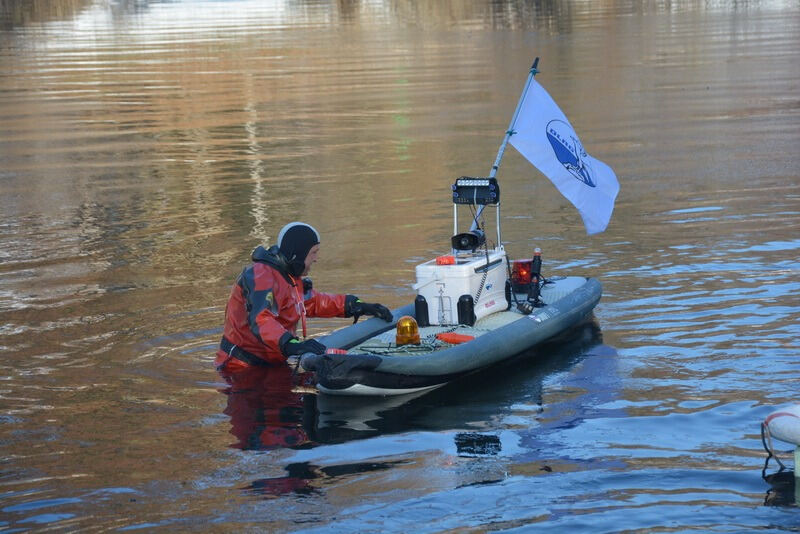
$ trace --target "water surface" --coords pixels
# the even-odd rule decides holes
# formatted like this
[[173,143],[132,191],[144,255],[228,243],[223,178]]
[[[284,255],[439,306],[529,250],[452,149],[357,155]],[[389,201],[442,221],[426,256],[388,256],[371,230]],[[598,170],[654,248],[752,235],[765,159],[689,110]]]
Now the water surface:
[[[436,1],[119,2],[56,0],[0,5],[0,529],[114,530],[441,531],[456,529],[586,531],[797,531],[800,527],[794,486],[771,463],[763,479],[759,421],[776,408],[799,400],[800,260],[800,9],[791,1],[707,3]],[[503,192],[503,237],[512,258],[543,248],[546,273],[599,277],[605,292],[592,320],[563,339],[484,375],[414,398],[357,401],[316,396],[307,378],[277,368],[252,376],[249,383],[225,384],[212,368],[229,287],[257,244],[272,243],[282,224],[305,219],[323,233],[322,255],[312,274],[317,288],[351,293],[395,307],[410,302],[414,265],[446,250],[452,229],[449,187],[455,177],[488,173],[534,56],[541,56],[539,80],[568,115],[590,153],[614,167],[622,186],[608,231],[588,238],[574,209],[511,148],[498,174]],[[315,335],[348,324],[343,319],[312,322]]]

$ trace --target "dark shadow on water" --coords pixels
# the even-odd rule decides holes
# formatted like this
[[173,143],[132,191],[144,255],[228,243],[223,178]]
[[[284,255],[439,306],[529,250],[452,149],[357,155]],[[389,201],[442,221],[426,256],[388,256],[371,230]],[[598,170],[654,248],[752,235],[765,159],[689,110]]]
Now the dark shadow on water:
[[503,363],[470,375],[433,391],[394,397],[340,397],[314,394],[311,375],[296,375],[289,366],[252,369],[246,372],[224,377],[230,385],[222,391],[229,398],[224,412],[231,419],[231,432],[237,440],[232,447],[248,450],[268,450],[278,448],[304,448],[414,430],[470,429],[476,424],[495,417],[515,404],[541,405],[542,380],[549,375],[567,370],[603,342],[600,330],[595,322],[587,321],[559,338],[517,356]]
[[547,376],[567,370],[587,356],[592,348],[602,344],[602,335],[595,321],[588,321],[556,339],[499,364],[472,374],[433,391],[394,397],[376,398],[342,397],[319,395],[316,400],[319,414],[313,432],[314,440],[320,443],[336,443],[378,435],[418,430],[468,429],[511,409],[513,404],[541,405],[542,383]]
[[305,495],[311,495],[319,492],[318,486],[328,481],[366,473],[386,470],[396,467],[404,462],[398,461],[389,462],[362,462],[322,467],[306,462],[301,462],[289,464],[284,467],[286,472],[285,476],[260,479],[254,481],[242,489],[248,494],[266,497],[276,497],[290,493]]
[[764,480],[770,486],[765,495],[764,504],[768,506],[794,506],[796,503],[796,486],[797,482],[794,471],[782,469],[772,474],[762,474]]
[[[458,456],[486,456],[501,453],[501,442],[497,435],[482,432],[488,422],[521,406],[528,410],[541,411],[543,382],[548,376],[568,370],[603,347],[601,331],[594,321],[588,320],[559,338],[517,356],[503,363],[470,375],[433,391],[394,397],[339,397],[317,394],[313,388],[313,375],[296,374],[287,366],[254,369],[225,378],[229,385],[222,392],[229,398],[224,413],[230,417],[231,433],[237,440],[230,447],[253,451],[266,451],[282,448],[303,449],[325,444],[335,444],[402,432],[460,430],[454,438]],[[242,490],[265,497],[289,493],[310,494],[325,481],[357,473],[392,468],[397,462],[359,463],[321,467],[306,463],[288,464],[284,476],[256,480]]]

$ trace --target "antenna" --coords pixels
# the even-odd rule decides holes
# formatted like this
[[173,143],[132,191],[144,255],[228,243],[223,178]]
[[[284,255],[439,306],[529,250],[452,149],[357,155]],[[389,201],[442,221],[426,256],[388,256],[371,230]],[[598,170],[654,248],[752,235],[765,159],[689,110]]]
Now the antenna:
[[[530,69],[528,77],[514,113],[504,138],[501,144],[495,161],[490,171],[489,178],[495,178],[507,145],[511,136],[516,133],[513,129],[527,94],[528,89],[535,75],[539,72],[538,67],[539,57],[536,57]],[[470,230],[476,230],[478,226],[478,220],[485,206],[481,205],[476,213]],[[500,228],[500,216],[498,207],[497,216],[498,247],[501,245]]]

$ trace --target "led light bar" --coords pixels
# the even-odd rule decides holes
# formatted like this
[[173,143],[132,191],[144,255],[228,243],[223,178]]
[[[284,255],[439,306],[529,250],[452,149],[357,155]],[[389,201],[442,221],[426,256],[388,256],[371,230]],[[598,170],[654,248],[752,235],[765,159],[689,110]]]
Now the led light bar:
[[500,197],[500,193],[498,184],[496,178],[476,178],[467,176],[458,178],[452,187],[453,193],[453,203],[458,204],[482,205],[499,203]]
[[488,178],[468,178],[465,177],[457,179],[456,184],[457,187],[489,187],[490,183]]

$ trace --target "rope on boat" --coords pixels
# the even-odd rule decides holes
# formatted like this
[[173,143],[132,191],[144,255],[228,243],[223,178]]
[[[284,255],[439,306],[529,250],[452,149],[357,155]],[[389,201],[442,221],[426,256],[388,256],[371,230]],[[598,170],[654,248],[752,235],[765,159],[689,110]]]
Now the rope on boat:
[[435,351],[439,346],[435,344],[420,343],[419,345],[414,344],[410,344],[398,346],[394,344],[390,344],[387,346],[365,346],[363,345],[358,347],[359,353],[382,355],[404,353],[408,354],[423,353],[427,354]]
[[438,329],[434,332],[422,337],[420,344],[410,344],[397,346],[395,343],[389,343],[377,345],[371,345],[366,343],[353,348],[360,353],[379,355],[400,355],[429,354],[443,348],[452,346],[454,345],[440,340],[436,336],[443,333],[449,333],[454,332],[460,328],[464,328],[474,332],[476,329],[467,325],[455,325],[448,328]]

